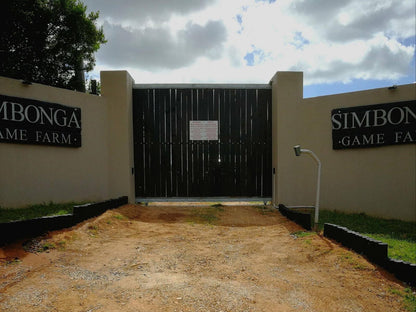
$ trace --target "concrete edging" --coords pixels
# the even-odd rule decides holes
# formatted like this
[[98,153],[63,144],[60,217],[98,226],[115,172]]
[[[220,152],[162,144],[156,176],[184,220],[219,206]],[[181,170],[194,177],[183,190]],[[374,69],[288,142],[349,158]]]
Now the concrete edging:
[[96,203],[91,203],[83,205],[74,206],[73,214],[69,214],[57,216],[48,216],[26,220],[15,221],[4,223],[0,223],[0,246],[23,238],[38,236],[50,231],[59,230],[64,228],[68,228],[87,219],[98,216],[107,210],[116,208],[129,202],[127,196],[123,196],[118,198]]
[[324,236],[335,240],[345,246],[363,255],[372,262],[382,267],[402,281],[407,283],[412,286],[416,286],[416,264],[411,263],[399,260],[392,259],[388,257],[388,244],[378,241],[350,230],[349,229],[335,224],[325,223],[324,226]]
[[312,229],[311,224],[311,214],[309,213],[295,211],[288,208],[284,205],[279,203],[278,208],[280,213],[289,219],[293,221],[301,226],[305,229],[309,231]]

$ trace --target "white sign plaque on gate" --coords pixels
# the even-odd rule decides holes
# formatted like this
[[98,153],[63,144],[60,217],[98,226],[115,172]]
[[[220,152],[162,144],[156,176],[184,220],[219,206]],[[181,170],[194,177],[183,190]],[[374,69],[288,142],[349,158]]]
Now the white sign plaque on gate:
[[218,140],[218,121],[198,120],[191,120],[190,122],[190,126],[189,130],[190,136],[189,135],[190,140]]

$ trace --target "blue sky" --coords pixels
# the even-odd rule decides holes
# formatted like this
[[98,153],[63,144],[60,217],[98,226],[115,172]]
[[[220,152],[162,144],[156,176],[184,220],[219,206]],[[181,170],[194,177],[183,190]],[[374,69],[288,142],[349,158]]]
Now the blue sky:
[[267,83],[277,71],[302,71],[304,75],[304,97],[310,97],[411,83],[416,82],[415,63],[416,0],[217,0],[119,0],[83,0],[90,11],[100,11],[99,25],[103,26],[108,42],[96,54],[96,67],[89,77],[98,78],[100,70],[128,70],[137,83]]
[[[416,83],[416,53],[414,50],[414,53],[409,64],[407,72],[405,70],[402,76],[398,78],[394,79],[383,79],[379,80],[369,79],[365,80],[361,79],[354,79],[348,83],[334,82],[332,83],[316,84],[304,86],[304,98],[313,97],[322,95],[343,93],[378,88],[389,87],[395,85],[399,85],[412,83]],[[415,36],[408,38],[403,42],[404,45],[409,46],[415,46]]]

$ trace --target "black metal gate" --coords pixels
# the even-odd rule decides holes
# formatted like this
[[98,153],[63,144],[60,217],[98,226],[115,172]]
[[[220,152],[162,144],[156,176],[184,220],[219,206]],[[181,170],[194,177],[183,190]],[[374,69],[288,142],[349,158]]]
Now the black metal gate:
[[[271,113],[271,90],[268,85],[224,86],[211,85],[205,86],[185,85],[161,86],[148,86],[144,85],[133,88],[133,104],[135,180],[136,199],[152,198],[227,197],[253,197],[270,198],[272,190]],[[218,121],[218,140],[190,140],[190,121],[207,121]]]

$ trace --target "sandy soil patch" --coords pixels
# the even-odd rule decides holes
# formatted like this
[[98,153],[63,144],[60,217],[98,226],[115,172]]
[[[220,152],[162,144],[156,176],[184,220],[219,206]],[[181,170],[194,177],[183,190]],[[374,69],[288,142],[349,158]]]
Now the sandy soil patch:
[[[403,286],[389,274],[358,255],[325,238],[315,234],[304,236],[300,227],[284,218],[275,210],[244,206],[235,206],[215,208],[191,207],[148,207],[133,205],[127,205],[64,231],[53,232],[46,238],[35,240],[24,249],[21,243],[0,248],[0,311],[233,311],[404,311],[401,298],[391,290],[395,289],[402,290]],[[51,248],[48,252],[35,252],[35,250]]]

